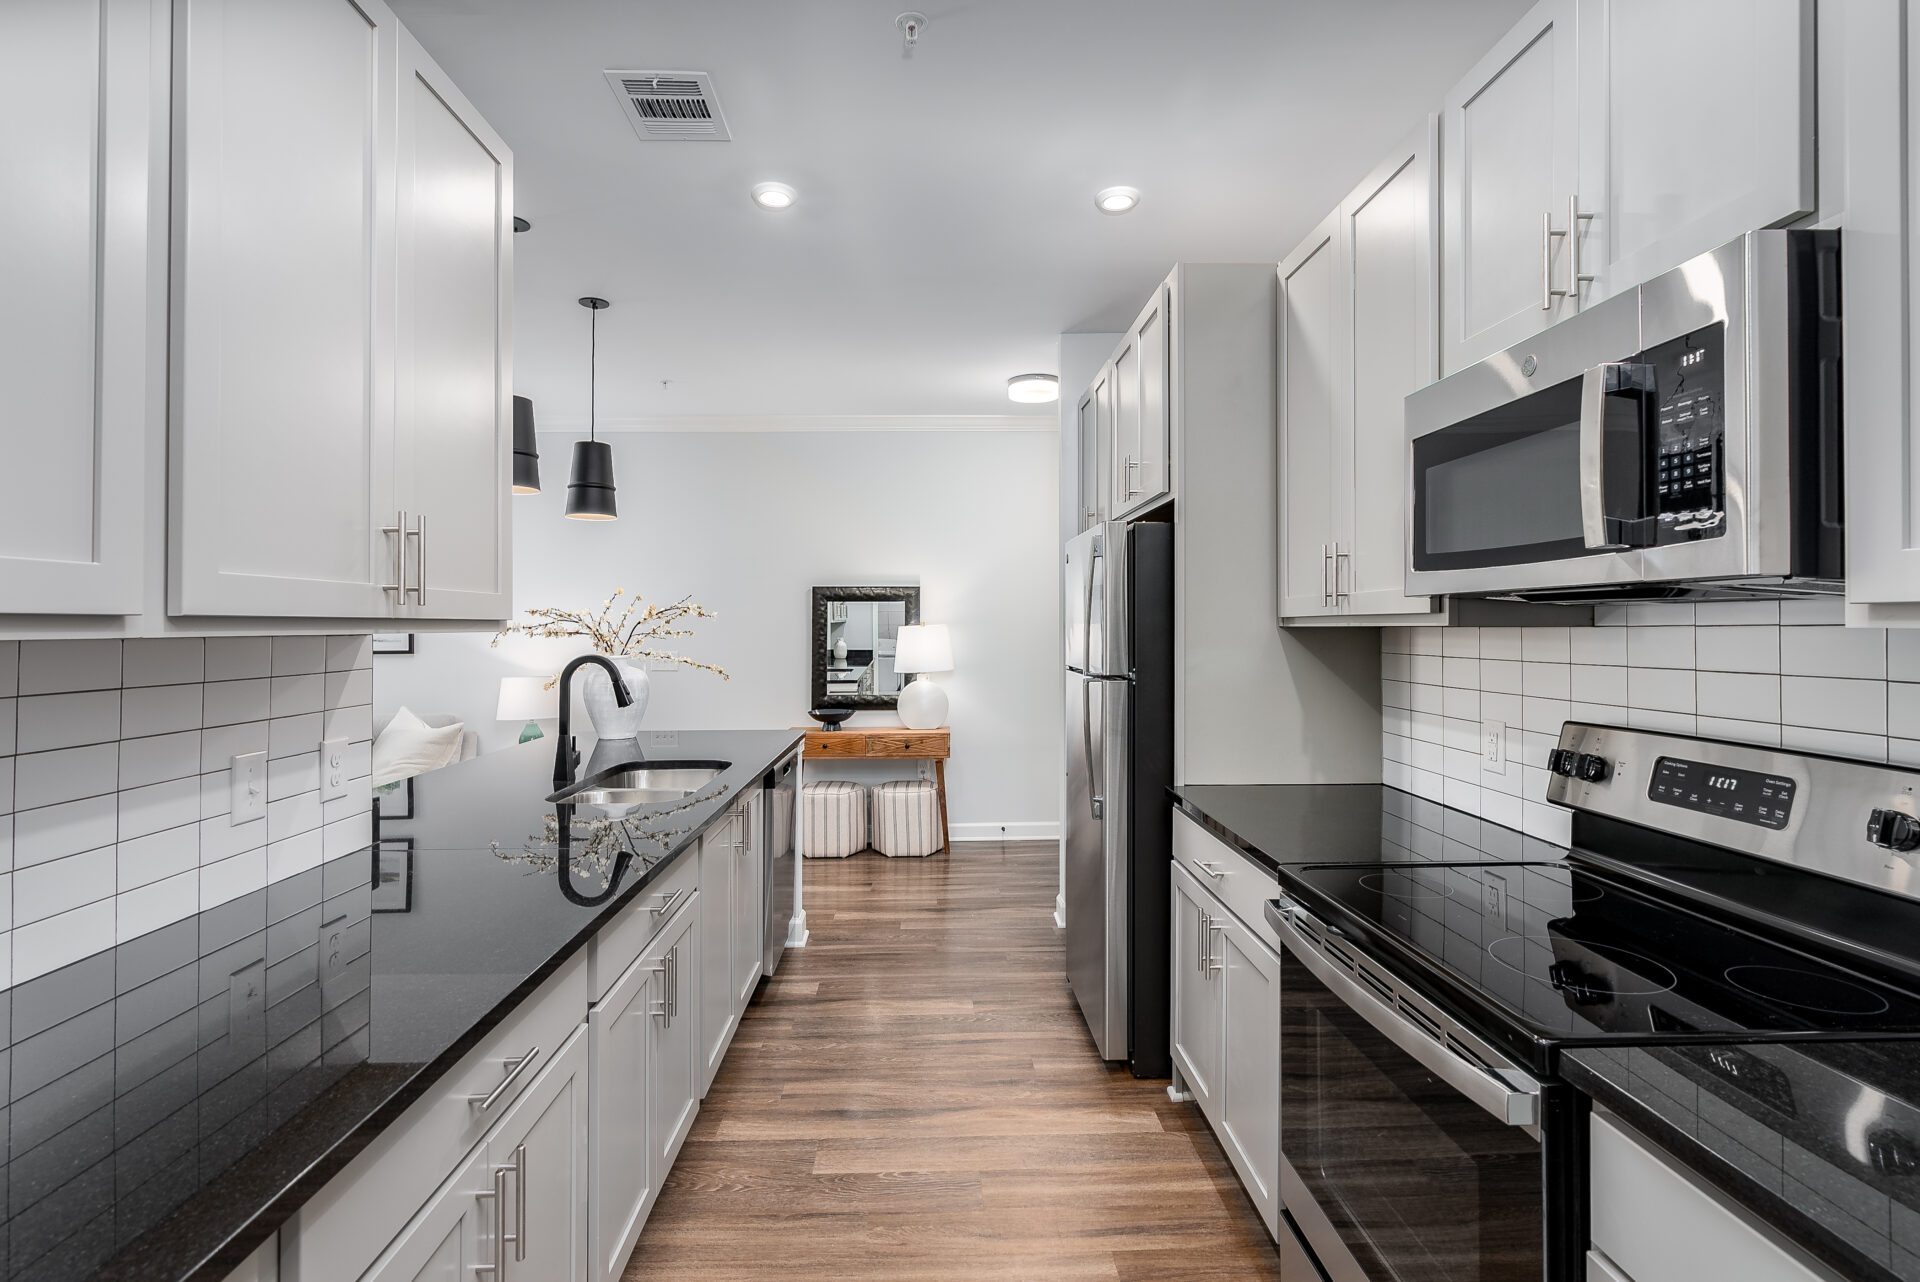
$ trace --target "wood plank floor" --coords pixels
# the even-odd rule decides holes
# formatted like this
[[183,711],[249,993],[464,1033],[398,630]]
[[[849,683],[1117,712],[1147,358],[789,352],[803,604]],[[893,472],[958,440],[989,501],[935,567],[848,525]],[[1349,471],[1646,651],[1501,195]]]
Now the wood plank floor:
[[754,1279],[959,1280],[1279,1278],[1278,1256],[1222,1152],[1194,1106],[1171,1103],[1162,1082],[1142,1082],[1099,1061],[1065,980],[1061,933],[1051,923],[1057,852],[1053,843],[966,844],[952,857],[892,860],[870,853],[842,861],[808,861],[803,872],[811,945],[791,951],[750,1009],[627,1268],[625,1282],[749,1282]]

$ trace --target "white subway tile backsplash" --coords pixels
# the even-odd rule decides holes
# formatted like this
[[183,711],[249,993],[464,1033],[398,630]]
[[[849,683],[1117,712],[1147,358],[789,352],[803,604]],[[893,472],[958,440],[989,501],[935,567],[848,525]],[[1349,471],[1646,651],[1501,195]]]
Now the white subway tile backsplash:
[[279,636],[273,638],[271,650],[272,660],[271,676],[281,676],[312,673],[322,673],[326,670],[327,638],[320,636]]
[[121,691],[113,690],[26,697],[17,700],[16,751],[24,753],[116,741],[120,736]]
[[203,685],[197,684],[179,684],[130,689],[123,693],[121,735],[126,738],[167,734],[196,729],[201,726]]
[[1704,718],[1709,717],[1778,725],[1780,718],[1780,678],[1771,674],[1745,673],[1727,673],[1702,671],[1697,674],[1698,711]]
[[119,744],[107,743],[79,748],[32,754],[14,758],[15,807],[25,810],[114,792],[119,785],[117,768]]
[[1382,652],[1381,673],[1383,678],[1402,682],[1411,680],[1411,656],[1405,653]]
[[118,689],[122,683],[122,644],[121,640],[48,641],[34,640],[20,643],[19,658],[18,694],[35,695]]
[[150,638],[127,640],[123,648],[123,684],[128,687],[198,683],[204,679],[206,642],[200,638]]
[[[0,989],[40,975],[358,848],[371,841],[371,646],[367,635],[327,637],[144,638],[122,641],[0,642]],[[270,749],[268,817],[236,827],[227,816],[231,757]],[[329,731],[348,738],[346,794],[323,804],[319,799],[317,743]],[[1431,744],[1432,794],[1439,795],[1439,744]],[[1458,692],[1476,714],[1480,694],[1470,683]],[[1442,638],[1433,633],[1419,647],[1437,652]],[[1429,787],[1421,773],[1406,767],[1408,782]],[[1383,754],[1394,751],[1392,737],[1383,733]],[[1437,684],[1420,701],[1439,700]]]
[[214,637],[206,640],[205,678],[208,682],[268,677],[272,674],[272,637]]
[[[1441,686],[1415,683],[1411,688],[1412,696],[1412,705],[1415,711],[1439,714],[1442,707]],[[345,733],[345,726],[337,733],[330,724],[326,736],[330,738],[355,736]],[[329,714],[329,721],[336,716],[344,718],[347,714]]]
[[1411,657],[1411,680],[1416,684],[1441,685],[1444,668],[1444,658],[1437,654],[1430,655],[1416,654]]
[[1820,677],[1782,676],[1782,720],[1785,725],[1882,735],[1887,731],[1887,688],[1884,682]]
[[[1450,639],[1445,628],[1383,629],[1383,670],[1432,678],[1439,658],[1438,680],[1383,682],[1404,706],[1383,712],[1383,778],[1398,788],[1551,842],[1570,836],[1569,813],[1545,802],[1545,761],[1566,720],[1612,724],[1869,759],[1920,763],[1920,630],[1845,628],[1837,601],[1636,603],[1596,607],[1593,627],[1479,628]],[[1480,725],[1491,720],[1507,726],[1506,771],[1489,773],[1480,759]]]
[[1741,625],[1696,629],[1697,666],[1704,670],[1778,673],[1780,669],[1780,627],[1768,625]]
[[1781,628],[1780,672],[1793,675],[1878,679],[1887,677],[1887,634],[1885,629],[1836,626],[1790,626]]

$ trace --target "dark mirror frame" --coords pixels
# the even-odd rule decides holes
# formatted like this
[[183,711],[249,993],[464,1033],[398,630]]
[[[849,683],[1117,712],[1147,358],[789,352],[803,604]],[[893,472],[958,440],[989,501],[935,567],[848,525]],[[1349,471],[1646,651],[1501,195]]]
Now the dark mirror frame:
[[920,622],[919,588],[915,586],[816,586],[811,589],[810,667],[811,671],[811,698],[809,708],[842,707],[891,710],[897,708],[897,694],[827,694],[827,667],[828,603],[836,601],[853,603],[898,601],[905,604],[905,623],[911,625]]

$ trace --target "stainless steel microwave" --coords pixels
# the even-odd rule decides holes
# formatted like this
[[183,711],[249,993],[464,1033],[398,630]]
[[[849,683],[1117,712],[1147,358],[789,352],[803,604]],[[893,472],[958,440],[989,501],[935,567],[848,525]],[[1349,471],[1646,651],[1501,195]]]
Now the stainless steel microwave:
[[1407,592],[1549,601],[1786,596],[1839,592],[1844,586],[1841,432],[1839,232],[1774,230],[1750,233],[1412,394],[1405,401],[1409,435]]

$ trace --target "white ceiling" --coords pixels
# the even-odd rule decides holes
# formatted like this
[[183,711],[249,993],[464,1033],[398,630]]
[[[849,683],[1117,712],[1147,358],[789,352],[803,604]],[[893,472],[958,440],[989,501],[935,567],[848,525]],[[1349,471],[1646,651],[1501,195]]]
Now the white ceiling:
[[[602,294],[599,412],[603,423],[685,416],[1052,415],[1053,406],[1011,406],[1003,386],[1013,373],[1054,370],[1058,332],[1118,330],[1173,261],[1275,260],[1297,242],[1529,4],[1524,0],[920,0],[931,22],[910,59],[892,22],[906,0],[396,0],[400,16],[514,149],[517,211],[535,226],[516,238],[515,387],[535,400],[543,430],[585,423],[588,313],[573,300]],[[611,67],[710,71],[735,141],[640,143],[601,73]],[[771,215],[748,201],[749,187],[770,179],[798,188],[797,207]],[[1121,218],[1096,211],[1092,193],[1114,183],[1142,189],[1141,207]]]

